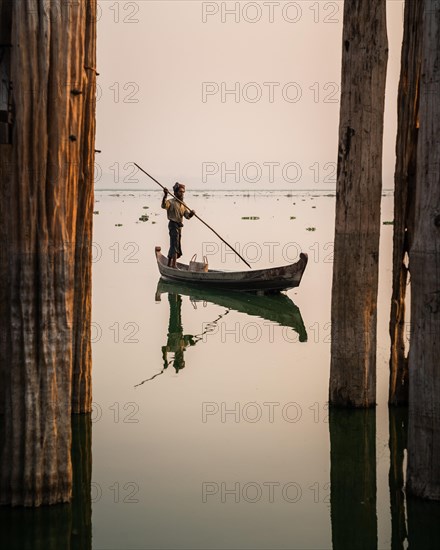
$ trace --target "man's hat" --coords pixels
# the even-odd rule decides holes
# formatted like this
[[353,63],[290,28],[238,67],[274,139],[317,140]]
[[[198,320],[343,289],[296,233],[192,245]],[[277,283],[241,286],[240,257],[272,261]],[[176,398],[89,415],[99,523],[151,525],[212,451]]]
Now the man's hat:
[[179,189],[182,189],[183,192],[185,192],[185,185],[178,182],[176,182],[173,187],[173,191],[176,193]]

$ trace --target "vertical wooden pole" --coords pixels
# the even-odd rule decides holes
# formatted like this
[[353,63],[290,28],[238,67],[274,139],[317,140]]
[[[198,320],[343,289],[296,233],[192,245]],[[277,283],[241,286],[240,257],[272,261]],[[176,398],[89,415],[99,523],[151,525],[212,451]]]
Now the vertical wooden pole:
[[72,413],[89,413],[92,409],[91,366],[92,362],[91,339],[91,296],[92,274],[92,241],[94,190],[95,139],[96,119],[96,32],[97,10],[96,0],[87,0],[85,7],[85,16],[82,22],[84,31],[83,36],[83,57],[77,67],[75,78],[80,86],[82,101],[77,103],[80,109],[81,133],[78,140],[78,153],[79,161],[75,250],[73,342],[72,392]]
[[406,310],[405,299],[408,281],[408,255],[413,236],[414,226],[413,203],[416,181],[417,151],[421,54],[423,2],[405,2],[404,29],[401,57],[401,70],[398,97],[398,123],[396,147],[396,158],[394,202],[393,253],[393,281],[390,320],[391,351],[390,360],[389,405],[403,405],[408,403],[408,362],[405,347],[408,342],[409,332],[405,315]]
[[426,0],[424,4],[421,82],[420,86],[419,137],[418,142],[416,188],[414,204],[414,236],[409,255],[410,261],[409,266],[411,277],[411,344],[409,358],[409,408],[407,492],[420,497],[436,500],[440,500],[440,300],[440,148],[439,144],[440,126],[440,3],[434,0]]
[[[87,298],[78,299],[77,273],[89,273],[89,267],[76,267],[78,228],[84,217],[78,214],[82,208],[91,208],[90,191],[92,182],[90,171],[94,156],[94,121],[85,122],[84,112],[93,120],[94,112],[86,102],[83,87],[87,81],[86,58],[86,37],[93,34],[96,20],[87,20],[88,8],[95,6],[96,0],[77,2],[29,0],[11,3],[11,71],[13,114],[12,144],[0,149],[1,188],[4,222],[0,273],[7,286],[6,302],[0,309],[2,326],[8,327],[2,349],[6,352],[0,359],[4,385],[2,394],[4,407],[4,445],[1,451],[0,484],[0,504],[35,506],[69,501],[72,495],[71,428],[73,364],[82,330],[75,320],[76,302],[84,302]],[[84,232],[91,241],[91,212],[85,216]],[[89,354],[84,353],[83,372],[90,368]],[[84,324],[90,323],[90,308],[85,308]],[[87,192],[80,188],[84,178],[87,173]],[[83,193],[89,198],[81,201]],[[89,338],[85,330],[82,337]],[[88,395],[83,402],[91,401]]]
[[[9,280],[7,249],[8,230],[7,217],[7,190],[6,186],[7,176],[11,162],[10,125],[6,122],[10,115],[7,111],[9,102],[10,74],[12,15],[12,3],[5,0],[0,0],[0,221],[0,320],[7,318],[7,313],[9,290],[10,285]],[[8,356],[8,335],[9,327],[3,323],[0,332],[0,357]],[[4,414],[5,388],[4,369],[6,365],[0,360],[0,415]]]
[[343,42],[338,166],[337,179],[335,237],[331,321],[331,363],[329,401],[332,406],[369,407],[376,403],[376,307],[377,301],[381,190],[382,184],[382,143],[385,84],[388,53],[386,26],[386,0],[356,0],[344,4]]

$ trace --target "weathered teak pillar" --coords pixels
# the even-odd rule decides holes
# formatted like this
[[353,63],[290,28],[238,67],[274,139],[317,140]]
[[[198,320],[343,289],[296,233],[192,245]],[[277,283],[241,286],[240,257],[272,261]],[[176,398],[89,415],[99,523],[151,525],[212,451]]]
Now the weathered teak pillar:
[[95,137],[96,123],[96,34],[97,0],[86,0],[82,17],[85,17],[84,33],[81,44],[83,51],[83,65],[79,64],[75,82],[83,92],[80,117],[82,129],[79,139],[78,149],[79,165],[77,197],[76,241],[75,246],[74,306],[72,397],[72,413],[92,412],[91,375],[92,352],[91,347],[91,295],[92,265],[92,236],[94,189]]
[[389,405],[402,405],[408,403],[408,367],[405,349],[405,340],[408,336],[405,315],[405,298],[408,280],[408,255],[414,231],[413,222],[414,213],[413,204],[416,180],[418,125],[419,95],[421,60],[422,20],[424,3],[420,1],[405,2],[404,32],[401,55],[401,70],[398,97],[398,123],[396,147],[396,159],[394,201],[393,256],[393,286],[391,303],[390,326],[391,347],[390,364]]
[[344,3],[343,41],[338,165],[337,180],[335,236],[331,322],[331,366],[329,400],[332,406],[368,407],[375,404],[376,382],[376,315],[382,174],[382,144],[385,83],[388,52],[386,28],[386,0],[356,0]]
[[411,344],[409,356],[409,407],[407,492],[425,498],[440,500],[440,213],[440,46],[440,5],[438,1],[426,0],[423,21],[422,66],[421,72],[419,117],[420,125],[418,142],[416,188],[414,204],[414,236],[409,255],[410,259],[409,267],[411,276]]
[[0,504],[35,506],[69,501],[72,494],[71,437],[71,411],[83,411],[90,410],[90,275],[95,117],[95,86],[96,0],[76,2],[33,0],[9,2],[1,0],[0,10],[10,16],[10,70],[11,142],[0,145],[0,153],[2,220],[0,266],[2,293],[0,311],[2,331],[0,369],[4,383],[0,396],[3,400],[4,447],[1,451],[0,478]]

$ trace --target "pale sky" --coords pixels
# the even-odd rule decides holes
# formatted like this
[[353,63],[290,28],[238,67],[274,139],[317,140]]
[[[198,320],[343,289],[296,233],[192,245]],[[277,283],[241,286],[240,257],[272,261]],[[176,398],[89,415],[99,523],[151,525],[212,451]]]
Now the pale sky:
[[[134,160],[166,186],[180,180],[190,189],[292,189],[334,189],[337,153],[343,2],[312,1],[204,2],[197,0],[146,0],[128,1],[98,0],[98,99],[96,148],[103,151],[96,156],[96,188],[157,189],[156,184],[134,170],[130,163]],[[384,144],[384,188],[393,188],[397,92],[403,23],[403,0],[387,1],[389,51]]]

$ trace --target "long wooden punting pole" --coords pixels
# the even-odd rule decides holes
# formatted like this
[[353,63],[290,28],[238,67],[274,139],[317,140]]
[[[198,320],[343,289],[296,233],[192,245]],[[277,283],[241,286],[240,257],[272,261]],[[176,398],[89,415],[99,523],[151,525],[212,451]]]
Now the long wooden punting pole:
[[[194,216],[202,222],[206,226],[223,242],[246,264],[250,269],[251,266],[232,246],[219,235],[216,231],[194,212]],[[136,163],[133,163],[136,167],[158,184],[162,189],[166,189],[169,194],[176,200],[184,206],[189,210],[191,210],[183,201],[179,199],[152,176],[143,169]]]

